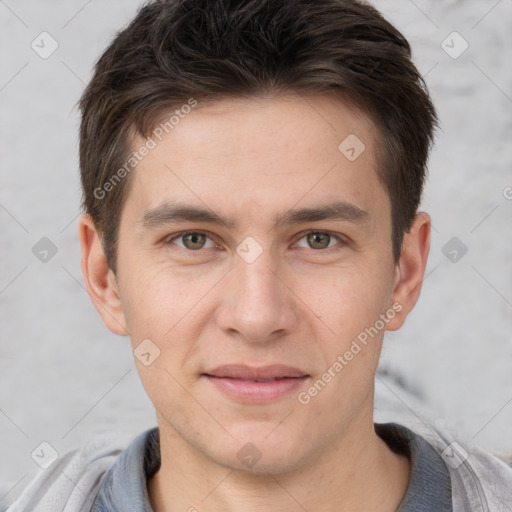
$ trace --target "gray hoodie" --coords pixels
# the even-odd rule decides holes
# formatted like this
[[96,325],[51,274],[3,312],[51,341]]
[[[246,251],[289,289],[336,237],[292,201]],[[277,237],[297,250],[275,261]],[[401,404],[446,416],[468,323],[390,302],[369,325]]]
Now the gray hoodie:
[[[62,457],[46,470],[40,470],[34,475],[29,484],[17,497],[11,497],[11,503],[0,511],[20,512],[151,512],[146,486],[147,478],[156,472],[160,464],[159,454],[158,429],[154,428],[140,435],[125,449],[98,438],[85,446]],[[442,434],[425,425],[421,434],[395,424],[376,424],[377,432],[384,438],[382,432],[387,431],[385,440],[390,444],[390,436],[404,440],[412,460],[412,476],[408,491],[398,512],[448,511],[461,512],[512,512],[512,468],[497,458],[478,449],[450,441]]]

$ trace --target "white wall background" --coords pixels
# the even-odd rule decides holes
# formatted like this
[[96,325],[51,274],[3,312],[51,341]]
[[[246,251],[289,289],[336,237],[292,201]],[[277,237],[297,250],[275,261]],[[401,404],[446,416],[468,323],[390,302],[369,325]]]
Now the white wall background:
[[[138,380],[128,340],[107,332],[82,285],[76,227],[80,199],[77,159],[77,111],[73,108],[91,75],[91,67],[115,32],[134,16],[140,0],[0,0],[0,235],[1,258],[0,275],[0,481],[8,482],[4,494],[36,466],[29,455],[41,441],[48,441],[61,453],[104,431],[116,432],[127,441],[156,422],[152,408]],[[412,43],[415,61],[427,82],[440,116],[441,128],[432,158],[423,208],[432,215],[434,230],[430,260],[421,300],[402,331],[388,335],[381,364],[451,424],[461,439],[471,439],[493,452],[512,454],[512,191],[512,113],[512,2],[508,0],[377,0],[373,3],[399,27]],[[30,46],[34,39],[38,45],[45,30],[59,43],[56,51],[44,60]],[[45,264],[35,257],[31,249],[43,237],[48,237],[59,251]],[[467,247],[467,253],[454,263],[443,252],[443,247],[454,236]],[[459,58],[451,58],[442,47],[457,55],[467,41],[469,47]],[[51,49],[49,38],[38,51]]]

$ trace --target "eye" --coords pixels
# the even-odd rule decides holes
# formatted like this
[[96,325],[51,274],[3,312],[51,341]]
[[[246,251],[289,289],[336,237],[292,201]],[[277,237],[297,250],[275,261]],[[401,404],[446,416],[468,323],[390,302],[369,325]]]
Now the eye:
[[[343,242],[341,238],[335,235],[325,232],[314,231],[306,234],[302,237],[296,245],[299,247],[307,248],[311,248],[316,250],[325,249],[332,247],[336,245],[336,243],[343,245]],[[301,244],[301,240],[306,240],[307,245]]]
[[211,248],[215,247],[215,243],[204,233],[200,232],[186,232],[173,237],[173,238],[168,239],[167,243],[173,243],[185,249],[192,251],[197,251],[203,249]]

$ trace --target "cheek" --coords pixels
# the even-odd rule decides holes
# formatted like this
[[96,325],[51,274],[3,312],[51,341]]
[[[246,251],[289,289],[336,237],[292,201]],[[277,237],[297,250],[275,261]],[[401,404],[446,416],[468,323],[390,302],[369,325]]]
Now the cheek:
[[125,283],[123,308],[128,321],[135,361],[143,385],[156,410],[163,410],[169,402],[176,404],[178,415],[179,404],[186,403],[188,395],[184,392],[184,388],[188,388],[194,383],[194,376],[190,368],[185,371],[186,363],[197,348],[194,342],[200,334],[202,317],[205,313],[199,298],[205,293],[200,289],[192,290],[190,284],[169,277],[169,273],[163,272],[154,273],[146,270],[131,278]]
[[321,330],[325,334],[319,335],[315,351],[322,353],[323,370],[313,378],[310,386],[301,397],[300,403],[313,409],[317,418],[332,422],[333,428],[338,428],[340,422],[347,421],[347,417],[339,417],[339,410],[349,413],[358,409],[358,405],[366,401],[371,391],[380,354],[386,323],[381,316],[386,313],[391,288],[378,277],[379,272],[370,272],[367,267],[358,271],[357,269],[341,271],[335,280],[326,281],[323,292],[309,288],[308,303],[315,312],[320,312],[317,332]]
[[146,264],[132,267],[143,269],[135,274],[130,274],[122,289],[122,303],[134,348],[144,339],[151,339],[161,350],[160,364],[166,363],[166,368],[174,372],[181,368],[191,353],[197,350],[196,342],[212,317],[218,291],[216,287],[222,274],[214,273],[202,273],[198,276],[175,269],[164,268],[157,266],[153,268]]
[[300,278],[301,296],[305,297],[316,317],[323,323],[330,338],[334,338],[342,346],[355,337],[366,328],[371,327],[379,319],[379,315],[385,312],[388,304],[392,289],[391,285],[382,279],[382,271],[377,270],[371,271],[371,265],[362,267],[344,268],[331,270],[323,276],[316,276],[310,279]]
[[121,286],[121,298],[123,307],[132,336],[148,335],[150,333],[154,336],[160,337],[171,328],[187,306],[194,299],[195,293],[192,283],[172,277],[172,271],[155,264],[149,258],[144,259],[142,254],[138,257],[125,254],[119,265],[119,274]]

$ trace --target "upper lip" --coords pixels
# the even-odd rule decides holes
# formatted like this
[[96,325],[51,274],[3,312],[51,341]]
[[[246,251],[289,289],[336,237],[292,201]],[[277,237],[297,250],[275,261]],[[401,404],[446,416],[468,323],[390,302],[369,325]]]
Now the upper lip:
[[289,378],[296,378],[308,376],[307,372],[297,368],[280,364],[275,364],[258,367],[249,366],[240,364],[231,364],[217,367],[204,373],[206,375],[221,378],[230,378],[244,380],[251,380]]

